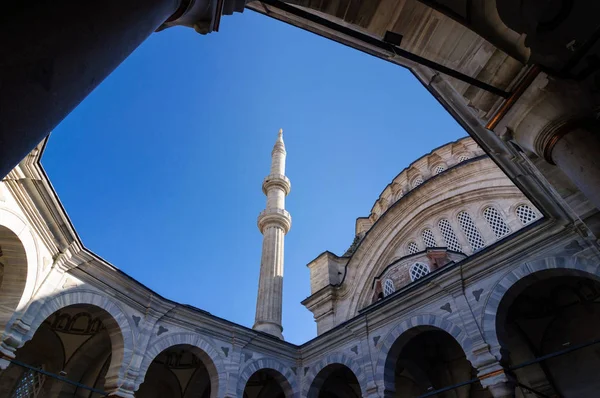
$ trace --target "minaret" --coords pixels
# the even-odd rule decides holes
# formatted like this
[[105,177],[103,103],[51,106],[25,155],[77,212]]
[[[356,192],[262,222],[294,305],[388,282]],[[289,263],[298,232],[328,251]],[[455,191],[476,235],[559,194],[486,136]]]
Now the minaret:
[[253,329],[268,333],[282,339],[282,298],[284,255],[284,238],[291,226],[291,216],[285,209],[285,197],[289,194],[291,187],[289,179],[285,175],[286,151],[282,136],[283,130],[280,128],[277,140],[272,151],[272,159],[270,173],[263,181],[262,189],[267,198],[266,209],[259,214],[258,221],[258,228],[263,235],[263,239],[255,323]]

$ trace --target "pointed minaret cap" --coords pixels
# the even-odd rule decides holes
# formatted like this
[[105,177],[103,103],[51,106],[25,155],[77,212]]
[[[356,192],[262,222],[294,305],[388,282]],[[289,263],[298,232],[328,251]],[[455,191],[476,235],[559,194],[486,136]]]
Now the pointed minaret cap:
[[274,146],[273,151],[274,152],[278,150],[281,151],[285,152],[285,145],[283,139],[283,129],[280,128],[278,133],[278,137]]

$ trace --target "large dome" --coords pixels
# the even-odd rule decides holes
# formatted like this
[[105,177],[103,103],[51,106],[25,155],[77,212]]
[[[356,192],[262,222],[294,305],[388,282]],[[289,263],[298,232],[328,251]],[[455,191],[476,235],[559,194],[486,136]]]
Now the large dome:
[[470,256],[483,250],[535,220],[541,218],[541,214],[471,138],[464,138],[438,148],[417,160],[398,174],[380,195],[368,216],[358,218],[356,224],[356,236],[349,249],[341,257],[326,251],[310,263],[311,295],[302,303],[316,315],[319,334],[351,318],[367,306],[407,287],[418,279],[425,278],[431,273],[442,272],[444,267],[458,263]]

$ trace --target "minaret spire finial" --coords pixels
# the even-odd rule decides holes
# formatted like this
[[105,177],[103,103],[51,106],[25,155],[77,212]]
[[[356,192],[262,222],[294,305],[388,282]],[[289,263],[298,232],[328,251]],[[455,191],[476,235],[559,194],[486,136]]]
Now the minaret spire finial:
[[291,187],[289,180],[285,175],[286,151],[282,136],[284,130],[280,128],[277,140],[273,148],[270,174],[264,179],[262,187],[263,191],[267,197],[267,208],[261,212],[258,218],[258,226],[263,236],[263,241],[255,321],[253,329],[268,333],[282,339],[282,301],[284,253],[284,238],[291,226],[291,217],[285,209],[285,198],[290,191]]

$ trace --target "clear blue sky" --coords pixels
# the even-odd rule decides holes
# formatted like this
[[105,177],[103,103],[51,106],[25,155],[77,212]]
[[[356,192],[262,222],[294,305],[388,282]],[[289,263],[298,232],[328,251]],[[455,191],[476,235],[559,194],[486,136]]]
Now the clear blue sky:
[[293,186],[286,205],[293,218],[292,229],[286,237],[283,316],[284,336],[293,343],[303,343],[317,334],[312,314],[299,303],[310,294],[308,262],[326,249],[341,255],[353,241],[355,218],[367,215],[382,190],[406,165],[437,146],[467,135],[407,70],[247,10],[244,14],[224,17],[219,33],[202,36],[187,28],[175,28],[154,34],[53,131],[42,163],[83,241],[88,248],[166,298],[195,306],[248,327],[253,325],[262,237],[256,226],[256,218],[267,202],[260,185],[269,171],[270,155],[279,127],[283,128],[288,155],[287,172]]

